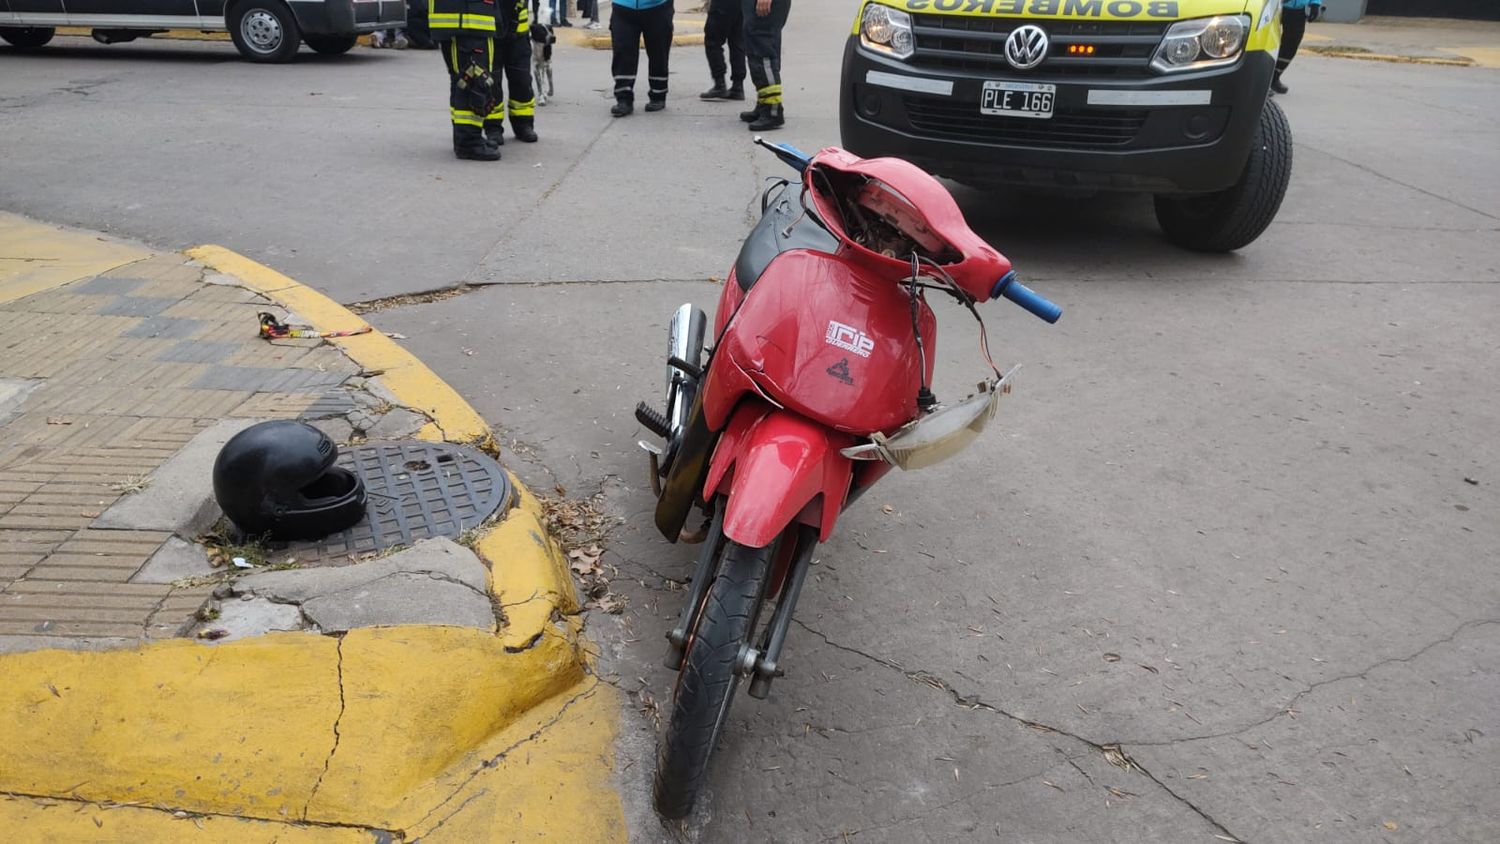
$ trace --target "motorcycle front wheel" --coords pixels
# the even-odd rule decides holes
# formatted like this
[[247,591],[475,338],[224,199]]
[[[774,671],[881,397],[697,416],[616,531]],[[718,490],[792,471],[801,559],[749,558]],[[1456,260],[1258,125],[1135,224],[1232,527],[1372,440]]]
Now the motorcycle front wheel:
[[667,819],[683,818],[690,812],[705,781],[709,759],[719,739],[741,678],[735,667],[743,647],[754,633],[764,598],[765,584],[775,546],[752,548],[726,541],[715,579],[705,595],[702,608],[687,641],[683,663],[677,679],[670,719],[659,746],[653,798],[657,811]]

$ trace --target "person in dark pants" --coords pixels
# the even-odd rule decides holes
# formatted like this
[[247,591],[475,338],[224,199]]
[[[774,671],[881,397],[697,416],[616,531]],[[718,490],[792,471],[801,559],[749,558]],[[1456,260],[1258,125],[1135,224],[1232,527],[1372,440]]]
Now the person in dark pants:
[[531,144],[538,140],[534,125],[536,99],[531,74],[532,45],[530,36],[531,22],[527,0],[513,0],[515,25],[495,38],[496,63],[502,66],[505,85],[509,94],[508,100],[501,96],[500,73],[497,67],[494,105],[484,120],[484,133],[493,146],[503,145],[504,121],[508,113],[513,132],[518,140]]
[[1295,56],[1303,39],[1307,22],[1317,21],[1322,13],[1322,0],[1284,0],[1282,10],[1282,35],[1276,67],[1271,86],[1277,94],[1285,94],[1290,91],[1281,78]]
[[740,119],[748,123],[751,131],[759,132],[782,127],[785,122],[782,95],[783,91],[781,73],[782,31],[788,17],[791,0],[742,0],[744,24],[744,48],[750,76],[757,90],[757,103],[755,109],[740,113]]
[[[702,100],[744,100],[744,79],[746,71],[746,62],[743,44],[743,12],[740,0],[711,0],[705,24],[705,50],[714,86],[700,95]],[[726,66],[724,52],[727,45],[728,61]],[[731,84],[726,87],[726,74]]]
[[673,34],[673,0],[613,0],[610,29],[613,54],[612,69],[616,102],[610,112],[618,118],[633,112],[634,91],[639,63],[640,43],[644,40],[648,61],[648,103],[645,110],[649,112],[659,111],[665,108],[668,89],[668,63]]
[[493,0],[429,0],[429,28],[443,56],[450,80],[450,115],[452,123],[454,155],[461,159],[492,161],[500,159],[499,147],[486,141],[483,130],[484,116],[491,112],[498,97],[498,85],[494,77],[494,33],[516,26],[512,12],[506,8],[507,0],[497,3]]

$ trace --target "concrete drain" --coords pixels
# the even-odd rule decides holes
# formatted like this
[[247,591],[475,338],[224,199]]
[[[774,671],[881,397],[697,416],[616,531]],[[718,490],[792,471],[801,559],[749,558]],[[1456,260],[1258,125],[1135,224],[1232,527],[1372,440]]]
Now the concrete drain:
[[292,543],[287,549],[300,557],[335,557],[379,551],[433,537],[456,538],[469,529],[477,526],[503,506],[509,506],[513,492],[508,476],[496,461],[476,449],[449,444],[414,441],[386,441],[343,448],[336,463],[359,474],[364,480],[369,500],[365,518],[353,527],[317,541]]

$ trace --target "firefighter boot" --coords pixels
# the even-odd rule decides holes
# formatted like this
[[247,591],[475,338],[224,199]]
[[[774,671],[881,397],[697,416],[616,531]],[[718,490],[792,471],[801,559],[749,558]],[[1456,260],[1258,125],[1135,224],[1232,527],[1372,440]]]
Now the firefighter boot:
[[496,161],[502,158],[498,147],[490,145],[480,128],[475,126],[454,126],[453,137],[453,144],[455,157],[462,160]]
[[511,117],[512,130],[517,140],[526,143],[536,143],[539,139],[534,127],[534,118],[529,116],[523,117]]
[[723,100],[730,99],[730,91],[726,86],[722,77],[714,79],[713,86],[709,89],[700,94],[700,99],[708,101],[715,100]]
[[784,110],[781,104],[762,106],[760,116],[749,124],[748,129],[755,132],[765,131],[782,127],[785,123]]
[[504,135],[504,125],[500,122],[491,122],[487,121],[484,127],[484,136],[488,144],[493,147],[503,146],[505,142]]
[[740,120],[747,123],[754,123],[760,119],[763,111],[768,107],[758,103],[754,108],[748,111],[741,112],[739,115]]

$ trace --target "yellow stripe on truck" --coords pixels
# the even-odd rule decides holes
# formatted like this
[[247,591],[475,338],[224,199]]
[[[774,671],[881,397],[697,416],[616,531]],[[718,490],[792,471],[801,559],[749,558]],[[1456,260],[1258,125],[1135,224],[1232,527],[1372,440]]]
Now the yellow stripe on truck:
[[966,16],[993,16],[1039,18],[1122,20],[1169,20],[1244,13],[1245,0],[890,0],[887,5],[914,13]]

